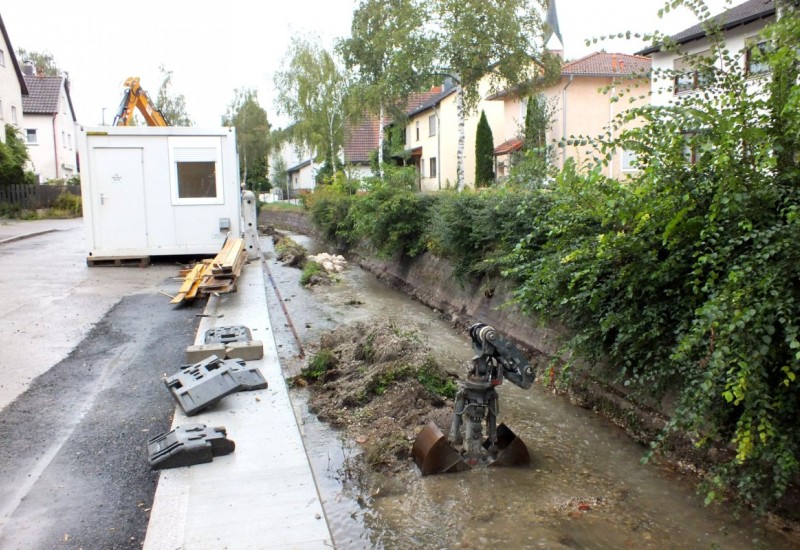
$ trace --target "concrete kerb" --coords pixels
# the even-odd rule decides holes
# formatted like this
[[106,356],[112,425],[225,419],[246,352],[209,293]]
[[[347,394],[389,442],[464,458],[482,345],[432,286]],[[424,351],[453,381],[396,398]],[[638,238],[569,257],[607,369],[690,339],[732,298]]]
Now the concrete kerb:
[[20,240],[37,236],[61,230],[57,229],[49,229],[14,236],[2,239],[0,239],[0,245]]
[[266,389],[233,394],[226,397],[215,406],[191,417],[185,416],[180,408],[176,408],[173,427],[188,423],[201,423],[210,426],[224,426],[237,448],[232,454],[215,458],[211,463],[162,471],[153,505],[144,550],[183,548],[285,548],[316,549],[333,547],[330,531],[280,365],[267,309],[265,278],[259,261],[245,265],[239,281],[237,293],[210,297],[196,335],[195,344],[203,344],[205,331],[219,325],[246,325],[252,332],[253,338],[263,341],[264,357],[246,363],[259,368],[269,385]]

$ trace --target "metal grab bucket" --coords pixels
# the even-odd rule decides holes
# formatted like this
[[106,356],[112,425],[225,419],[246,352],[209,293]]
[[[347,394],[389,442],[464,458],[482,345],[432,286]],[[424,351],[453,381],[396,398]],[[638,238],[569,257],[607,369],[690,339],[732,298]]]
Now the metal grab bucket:
[[443,433],[434,422],[430,421],[417,436],[412,449],[412,455],[423,476],[434,474],[459,472],[472,469],[462,459],[460,455],[450,444]]
[[[496,446],[498,451],[496,457],[489,465],[495,467],[526,466],[530,464],[530,455],[526,445],[514,432],[503,423],[497,426],[497,441]],[[484,448],[488,448],[490,443],[487,439],[484,443]]]

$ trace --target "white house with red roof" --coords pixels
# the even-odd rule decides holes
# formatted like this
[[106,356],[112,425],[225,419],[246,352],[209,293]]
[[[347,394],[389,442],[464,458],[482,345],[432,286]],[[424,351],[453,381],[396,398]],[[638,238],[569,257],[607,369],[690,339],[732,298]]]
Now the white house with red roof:
[[27,65],[23,68],[25,82],[29,93],[23,97],[22,104],[24,118],[23,133],[27,143],[31,167],[39,182],[58,179],[66,180],[78,174],[76,132],[76,118],[71,99],[68,79],[63,76],[45,76],[41,74],[34,74],[33,66]]
[[23,98],[28,92],[22,72],[12,46],[8,33],[1,17],[0,18],[0,142],[5,142],[5,124],[20,126],[23,115]]

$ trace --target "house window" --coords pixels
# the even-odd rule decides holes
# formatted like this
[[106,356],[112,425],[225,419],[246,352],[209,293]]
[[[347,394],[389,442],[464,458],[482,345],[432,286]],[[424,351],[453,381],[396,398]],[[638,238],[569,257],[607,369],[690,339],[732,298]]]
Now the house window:
[[420,139],[420,122],[418,121],[417,120],[415,125],[416,135],[416,141],[419,141]]
[[674,93],[677,94],[706,87],[713,81],[713,67],[708,67],[706,59],[711,53],[710,49],[693,55],[674,60]]
[[437,176],[437,158],[433,157],[429,159],[429,163],[430,177],[433,178]]
[[37,130],[35,129],[26,129],[26,141],[28,145],[38,144]]
[[435,136],[436,134],[437,129],[436,124],[436,117],[435,115],[431,115],[428,120],[429,124],[429,136]]
[[763,74],[770,71],[770,67],[766,60],[766,54],[769,53],[769,44],[764,40],[760,40],[753,38],[747,41],[748,45],[745,54],[745,71],[748,76],[753,76]]
[[17,116],[17,110],[16,106],[12,105],[11,108],[11,115],[13,125],[18,123]]
[[6,65],[5,60],[5,55],[3,50],[0,50],[0,66],[4,66]]
[[638,171],[639,169],[636,163],[637,161],[637,155],[634,151],[624,150],[622,152],[622,164],[621,168],[623,172],[629,172]]
[[421,158],[420,161],[419,169],[419,173],[420,177],[425,177],[425,163],[424,159]]

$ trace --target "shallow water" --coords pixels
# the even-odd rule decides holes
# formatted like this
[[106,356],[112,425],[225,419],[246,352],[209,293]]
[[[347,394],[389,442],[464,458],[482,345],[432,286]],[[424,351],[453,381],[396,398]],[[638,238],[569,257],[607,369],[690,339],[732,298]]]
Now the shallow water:
[[[526,442],[532,457],[531,467],[518,469],[489,469],[421,478],[412,461],[399,475],[356,479],[345,460],[358,454],[358,448],[307,412],[305,390],[293,390],[293,398],[337,548],[658,548],[738,549],[755,548],[796,548],[799,542],[793,535],[765,527],[764,522],[727,504],[706,506],[695,491],[696,480],[665,466],[639,463],[645,449],[607,420],[537,386],[525,391],[507,382],[498,389],[501,409],[499,418]],[[298,285],[300,271],[267,261],[309,355],[321,333],[338,325],[384,317],[421,330],[446,368],[461,372],[472,354],[467,336],[457,331],[432,310],[380,282],[354,265],[348,268],[335,286],[306,290]],[[303,363],[272,307],[273,321],[286,373],[296,374]],[[308,238],[293,236],[313,253],[321,250]]]

